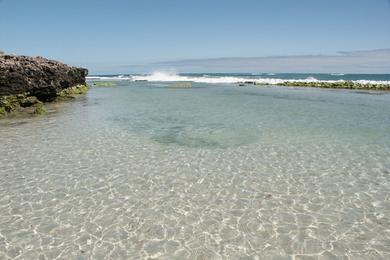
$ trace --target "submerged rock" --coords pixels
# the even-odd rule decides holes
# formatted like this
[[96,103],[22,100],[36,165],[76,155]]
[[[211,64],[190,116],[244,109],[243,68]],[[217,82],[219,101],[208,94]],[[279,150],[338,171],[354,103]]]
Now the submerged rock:
[[51,101],[55,99],[59,91],[78,85],[86,85],[86,77],[88,73],[87,69],[69,66],[57,61],[51,60],[41,57],[34,57],[10,55],[2,55],[0,58],[0,96],[28,93],[42,101]]
[[116,83],[115,82],[99,81],[97,82],[93,82],[93,85],[97,87],[112,87],[116,85]]
[[175,84],[171,85],[171,88],[192,88],[192,83],[190,82],[176,82]]

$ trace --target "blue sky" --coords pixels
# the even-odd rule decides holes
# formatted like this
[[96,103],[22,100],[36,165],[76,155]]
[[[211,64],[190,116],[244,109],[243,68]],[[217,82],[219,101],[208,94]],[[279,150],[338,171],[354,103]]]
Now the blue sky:
[[[242,58],[259,57],[321,55],[334,55],[341,51],[351,52],[365,50],[390,49],[390,2],[386,0],[272,0],[265,1],[243,0],[239,1],[219,0],[143,0],[135,1],[113,0],[109,1],[75,0],[58,1],[48,0],[0,0],[0,48],[8,53],[45,56],[72,64],[88,67],[92,73],[145,71],[156,68],[159,62],[169,62],[171,67],[179,66],[176,60],[210,59],[226,57],[238,57]],[[387,71],[388,65],[376,67],[377,72]],[[291,63],[291,69],[296,67]]]

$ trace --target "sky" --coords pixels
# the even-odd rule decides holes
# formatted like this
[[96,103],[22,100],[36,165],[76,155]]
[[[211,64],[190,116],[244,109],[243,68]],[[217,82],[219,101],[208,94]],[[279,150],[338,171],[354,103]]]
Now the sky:
[[[47,57],[73,65],[88,67],[90,74],[148,72],[152,70],[165,69],[176,70],[180,72],[207,71],[221,72],[266,70],[271,72],[304,72],[309,69],[318,72],[347,72],[390,73],[390,65],[385,59],[390,52],[390,0],[243,0],[239,1],[221,0],[141,0],[136,1],[114,0],[106,1],[94,0],[0,0],[0,49],[8,53]],[[308,63],[308,56],[312,57]]]

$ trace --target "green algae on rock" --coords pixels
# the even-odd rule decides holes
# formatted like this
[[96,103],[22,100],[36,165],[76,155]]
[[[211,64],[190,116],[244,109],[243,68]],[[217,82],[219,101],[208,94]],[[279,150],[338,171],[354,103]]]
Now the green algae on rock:
[[93,82],[93,86],[100,87],[111,87],[116,85],[116,83],[115,82],[99,81],[97,82]]
[[46,113],[46,110],[43,104],[44,103],[39,103],[35,105],[35,108],[33,113],[35,114],[33,115],[42,115]]
[[61,62],[51,60],[41,57],[34,57],[11,55],[0,56],[0,95],[10,95],[28,93],[42,101],[51,101],[55,98],[57,93],[64,89],[78,85],[86,84],[86,77],[88,73],[87,69],[69,66]]
[[[10,95],[4,96],[0,96],[0,117],[11,116],[24,115],[41,115],[45,113],[45,102],[40,101],[37,97],[30,95],[30,93],[23,93],[25,94]],[[89,89],[88,85],[80,85],[72,87],[63,90],[58,93],[54,101],[59,101],[68,99],[72,99],[80,95],[87,93]]]
[[[45,113],[45,103],[41,101],[36,97],[32,96],[28,93],[23,94],[3,96],[0,96],[0,118],[2,117],[26,115],[41,115]],[[55,101],[59,101],[71,98],[75,98],[76,96],[84,94],[88,91],[89,87],[85,85],[80,85],[61,91],[58,95]]]
[[21,94],[4,96],[0,96],[0,117],[12,116],[23,115],[32,115],[43,114],[45,111],[44,107],[43,102],[39,101],[35,96],[30,96],[26,93],[27,94]]
[[315,81],[311,82],[295,81],[285,81],[280,83],[274,84],[268,84],[258,83],[257,81],[256,85],[276,85],[290,87],[306,87],[319,88],[342,89],[348,89],[365,90],[388,91],[390,90],[390,84],[379,84],[365,83],[350,81],[332,81],[334,82],[326,81]]
[[45,107],[44,103],[56,101],[75,97],[86,93],[89,88],[86,83],[86,76],[89,70],[82,68],[72,67],[57,61],[51,60],[41,57],[34,57],[11,55],[2,55],[0,58],[0,117],[23,115],[41,115],[45,113]]
[[64,89],[58,93],[57,92],[57,97],[68,97],[72,98],[78,95],[81,95],[87,93],[89,89],[89,86],[85,84],[86,85],[79,85]]

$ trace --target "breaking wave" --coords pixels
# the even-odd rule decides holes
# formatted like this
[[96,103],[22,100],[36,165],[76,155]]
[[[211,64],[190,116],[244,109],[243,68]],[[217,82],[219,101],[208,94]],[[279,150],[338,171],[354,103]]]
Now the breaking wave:
[[[320,80],[316,78],[311,76],[304,78],[292,78],[284,79],[280,78],[258,77],[262,74],[243,77],[238,76],[222,75],[190,75],[192,76],[182,75],[170,72],[153,72],[155,73],[144,75],[131,75],[101,76],[90,76],[86,79],[94,81],[99,80],[113,80],[111,81],[118,80],[138,81],[159,82],[193,82],[198,83],[221,84],[228,84],[245,82],[249,82],[263,84],[268,84],[275,85],[280,84],[286,82],[304,82],[308,83],[315,82],[340,82],[345,81],[344,79],[330,80]],[[363,84],[390,84],[390,79],[389,81],[367,80],[352,80],[353,82]]]

